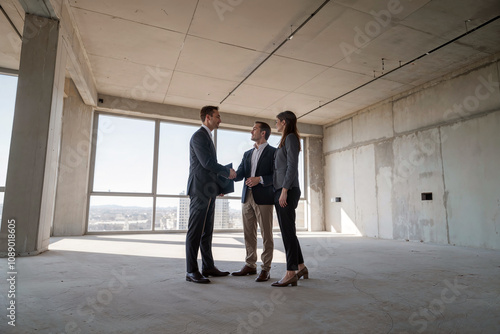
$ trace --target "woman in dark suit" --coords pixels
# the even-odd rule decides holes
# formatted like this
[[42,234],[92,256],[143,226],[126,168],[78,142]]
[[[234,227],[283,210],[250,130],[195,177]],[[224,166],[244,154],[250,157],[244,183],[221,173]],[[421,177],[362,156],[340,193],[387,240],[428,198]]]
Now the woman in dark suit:
[[297,282],[300,277],[308,278],[308,270],[305,265],[298,239],[297,240],[295,223],[296,215],[295,208],[296,210],[301,194],[298,178],[298,158],[300,150],[300,138],[297,128],[297,119],[294,113],[290,111],[284,111],[277,115],[276,120],[276,127],[278,132],[282,133],[282,137],[275,154],[273,181],[275,191],[274,196],[274,203],[280,227],[286,255],[287,269],[286,273],[282,279],[273,283],[272,286],[284,287],[289,285],[296,286]]

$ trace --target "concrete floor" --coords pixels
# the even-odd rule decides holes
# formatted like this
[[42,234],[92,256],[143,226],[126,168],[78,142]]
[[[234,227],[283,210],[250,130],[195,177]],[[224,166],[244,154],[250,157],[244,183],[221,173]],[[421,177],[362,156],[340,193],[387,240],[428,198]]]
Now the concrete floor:
[[[35,257],[17,258],[16,305],[16,328],[9,326],[4,315],[1,320],[0,333],[287,333],[500,333],[500,252],[478,249],[344,236],[326,233],[300,233],[299,237],[310,274],[310,280],[300,280],[298,287],[276,288],[270,286],[271,282],[254,283],[255,276],[211,278],[212,284],[206,285],[185,282],[184,234],[128,235],[93,236],[51,239],[50,251]],[[242,233],[217,233],[213,242],[216,264],[220,269],[232,271],[240,269],[245,258]],[[285,270],[283,247],[279,233],[275,233],[275,257],[271,274],[273,280],[279,279]],[[1,305],[7,306],[5,277],[6,271],[2,264],[1,283]]]

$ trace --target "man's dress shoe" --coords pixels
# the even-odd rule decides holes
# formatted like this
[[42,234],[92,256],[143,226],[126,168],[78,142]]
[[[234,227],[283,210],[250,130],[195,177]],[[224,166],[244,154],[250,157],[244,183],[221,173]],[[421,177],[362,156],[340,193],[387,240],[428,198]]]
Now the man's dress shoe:
[[199,271],[195,271],[197,272],[187,273],[186,276],[186,281],[188,281],[196,283],[210,283],[210,280],[202,275]]
[[210,269],[203,269],[202,272],[203,276],[207,277],[210,276],[215,276],[213,277],[220,276],[225,276],[229,275],[229,272],[225,271],[225,272],[219,270],[218,268],[214,267]]
[[268,271],[264,270],[262,270],[259,275],[255,280],[257,282],[261,282],[268,281],[270,277],[270,273]]
[[237,276],[239,276],[252,275],[257,273],[256,269],[245,265],[241,270],[233,272],[232,275]]

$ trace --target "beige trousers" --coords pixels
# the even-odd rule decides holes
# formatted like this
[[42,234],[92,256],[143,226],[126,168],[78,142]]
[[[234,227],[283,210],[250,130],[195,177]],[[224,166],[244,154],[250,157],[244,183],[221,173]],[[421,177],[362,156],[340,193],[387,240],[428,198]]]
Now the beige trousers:
[[263,249],[261,257],[262,264],[261,266],[262,270],[270,271],[273,254],[274,246],[272,229],[273,221],[273,205],[259,205],[255,203],[250,187],[247,191],[247,199],[242,205],[243,226],[246,251],[246,265],[252,268],[256,268],[257,254],[257,223],[259,224],[263,241]]

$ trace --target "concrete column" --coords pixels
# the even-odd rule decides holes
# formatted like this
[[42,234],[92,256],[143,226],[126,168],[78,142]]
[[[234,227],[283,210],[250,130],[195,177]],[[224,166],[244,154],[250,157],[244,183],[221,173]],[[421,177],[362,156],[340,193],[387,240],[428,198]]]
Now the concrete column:
[[54,210],[61,127],[62,104],[64,88],[65,60],[66,56],[63,48],[58,49],[60,36],[59,21],[26,13],[23,36],[16,102],[3,208],[0,255],[5,255],[7,248],[7,230],[8,222],[15,221],[16,255],[36,255],[48,249],[50,231]]
[[306,194],[308,201],[308,209],[307,209],[309,225],[309,231],[325,231],[324,210],[324,187],[325,183],[324,176],[323,140],[321,138],[311,137],[306,137],[304,152],[306,155],[306,175],[308,182],[308,186],[306,189]]
[[67,96],[64,100],[62,133],[61,148],[53,229],[53,236],[76,236],[85,234],[85,227],[87,208],[87,196],[92,126],[92,107],[85,104],[78,92],[74,82],[70,79],[66,79],[66,91]]

